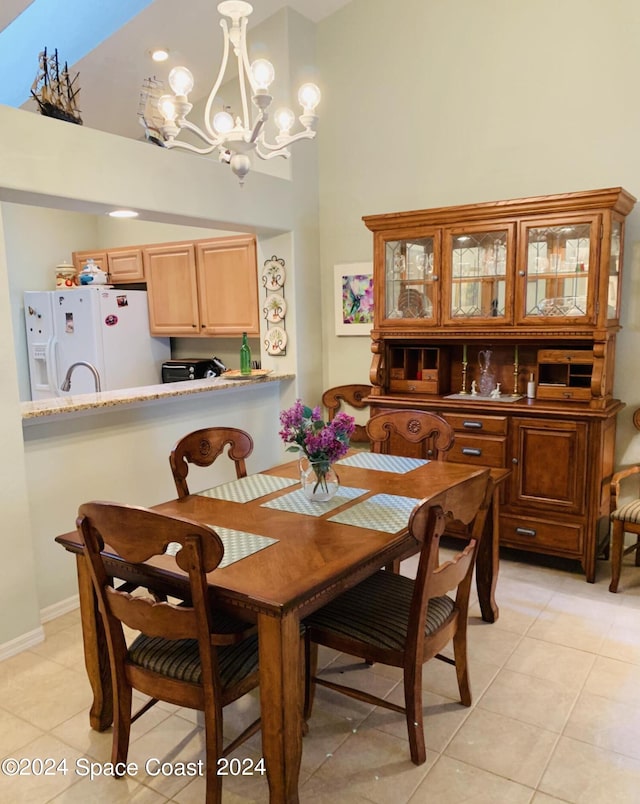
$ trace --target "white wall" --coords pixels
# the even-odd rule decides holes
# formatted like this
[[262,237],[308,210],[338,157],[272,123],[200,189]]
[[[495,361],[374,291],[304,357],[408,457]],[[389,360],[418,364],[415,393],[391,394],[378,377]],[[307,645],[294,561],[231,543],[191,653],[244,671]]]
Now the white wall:
[[[318,25],[318,66],[327,90],[323,99],[320,144],[320,230],[323,312],[324,374],[326,386],[348,381],[368,381],[369,339],[334,336],[332,266],[337,263],[371,260],[373,237],[361,221],[362,215],[619,186],[640,198],[640,106],[636,101],[640,59],[640,6],[636,0],[616,0],[606,4],[590,0],[482,0],[406,0],[401,7],[382,0],[355,0]],[[640,461],[640,436],[631,425],[632,411],[640,405],[640,385],[637,380],[640,345],[640,202],[627,220],[622,330],[618,337],[616,395],[628,404],[619,418],[617,453],[619,462]]]

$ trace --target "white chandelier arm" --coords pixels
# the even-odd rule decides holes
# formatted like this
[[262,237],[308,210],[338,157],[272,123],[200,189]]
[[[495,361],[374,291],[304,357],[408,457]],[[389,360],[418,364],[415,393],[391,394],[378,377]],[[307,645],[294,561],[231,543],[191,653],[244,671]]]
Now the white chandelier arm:
[[261,146],[265,143],[258,143],[255,148],[256,152],[261,159],[268,160],[277,157],[289,158],[291,155],[290,151],[284,146],[277,146],[275,149],[270,146],[264,146],[271,150],[263,150]]
[[[264,136],[259,138],[259,147],[266,152],[276,152],[287,148],[292,143],[304,139],[312,139],[316,136],[316,132],[310,129],[305,129],[305,130],[294,135],[287,135],[282,142],[271,145],[264,140]],[[273,155],[281,155],[276,153]]]
[[165,148],[171,149],[175,147],[190,151],[199,154],[206,155],[211,153],[220,146],[213,144],[206,148],[200,148],[189,143],[173,140],[169,140],[164,143]]
[[207,136],[197,125],[186,119],[182,119],[177,121],[178,126],[182,129],[188,130],[192,132],[209,145],[210,145],[214,148],[222,144],[224,140],[223,137],[216,135],[215,131],[211,131],[211,136]]
[[211,124],[211,110],[219,88],[220,87],[226,71],[229,53],[229,34],[226,19],[221,19],[220,24],[223,30],[223,36],[224,44],[222,60],[219,72],[213,87],[208,97],[205,109],[204,118],[205,127],[210,137],[215,138],[216,133]]
[[246,31],[248,20],[245,16],[241,22],[242,26],[240,36],[240,41],[236,49],[236,53],[238,62],[238,71],[243,117],[243,125],[245,129],[249,129],[250,125],[249,109],[248,105],[246,89],[245,76],[249,83],[253,93],[255,94],[254,81],[250,67],[246,45]]

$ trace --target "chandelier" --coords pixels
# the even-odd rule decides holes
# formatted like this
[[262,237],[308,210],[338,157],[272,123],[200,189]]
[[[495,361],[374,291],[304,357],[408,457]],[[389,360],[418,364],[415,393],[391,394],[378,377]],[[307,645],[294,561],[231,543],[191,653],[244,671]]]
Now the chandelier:
[[[187,99],[194,86],[193,76],[186,67],[177,67],[171,70],[168,79],[173,95],[164,95],[158,99],[158,108],[164,120],[161,129],[166,148],[178,147],[200,154],[208,154],[218,150],[220,161],[228,163],[242,184],[251,167],[251,152],[264,160],[279,156],[286,158],[290,156],[289,145],[298,140],[316,137],[317,118],[315,109],[320,100],[320,91],[315,84],[305,83],[299,89],[298,98],[303,110],[298,119],[303,129],[291,134],[295,121],[295,114],[288,108],[279,109],[274,116],[279,131],[273,144],[266,141],[265,124],[269,117],[269,108],[272,101],[269,88],[274,78],[274,68],[268,60],[260,58],[249,64],[246,42],[247,21],[254,8],[242,0],[226,0],[217,6],[218,13],[231,20],[231,27],[223,17],[220,22],[224,38],[224,50],[219,72],[205,105],[203,129],[185,118],[193,108]],[[214,102],[226,72],[231,46],[236,57],[242,114],[234,118],[227,107],[214,112]],[[192,132],[207,145],[200,147],[176,139],[182,131]],[[248,100],[248,89],[256,111],[252,122]]]

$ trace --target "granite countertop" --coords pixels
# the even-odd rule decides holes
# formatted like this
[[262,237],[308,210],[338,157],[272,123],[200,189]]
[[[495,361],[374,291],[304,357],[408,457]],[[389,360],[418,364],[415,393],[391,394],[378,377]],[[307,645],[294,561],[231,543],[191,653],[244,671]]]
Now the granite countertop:
[[53,398],[37,401],[21,402],[21,410],[23,422],[46,417],[90,411],[161,400],[169,400],[188,395],[237,389],[241,387],[262,385],[283,380],[293,379],[295,375],[291,373],[274,373],[264,377],[231,380],[220,377],[153,385],[141,387]]

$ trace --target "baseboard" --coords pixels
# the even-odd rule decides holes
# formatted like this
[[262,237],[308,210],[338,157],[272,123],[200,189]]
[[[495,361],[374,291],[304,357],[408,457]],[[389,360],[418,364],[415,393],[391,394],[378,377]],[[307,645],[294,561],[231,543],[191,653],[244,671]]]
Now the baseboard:
[[40,610],[40,618],[42,623],[48,622],[71,611],[73,611],[79,608],[79,595],[77,594],[64,600]]
[[32,647],[44,641],[45,636],[43,628],[40,625],[39,627],[16,638],[0,645],[0,661],[7,659]]

